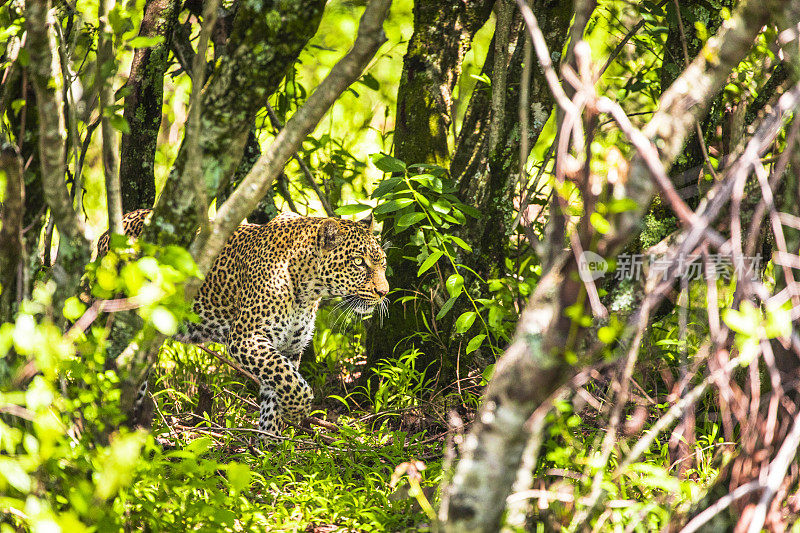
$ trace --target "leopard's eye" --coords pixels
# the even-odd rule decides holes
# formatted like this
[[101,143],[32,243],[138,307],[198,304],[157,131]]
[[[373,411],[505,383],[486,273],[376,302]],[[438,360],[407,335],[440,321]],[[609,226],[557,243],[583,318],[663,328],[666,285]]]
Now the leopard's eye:
[[366,263],[363,257],[356,257],[358,258],[353,258],[353,262],[356,266],[361,267],[367,266],[366,265]]

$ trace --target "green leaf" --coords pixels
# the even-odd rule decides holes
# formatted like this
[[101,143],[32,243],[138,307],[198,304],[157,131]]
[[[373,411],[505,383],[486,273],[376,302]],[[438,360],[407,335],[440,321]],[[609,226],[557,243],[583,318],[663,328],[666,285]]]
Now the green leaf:
[[766,312],[766,320],[764,325],[765,333],[768,338],[773,338],[782,337],[787,338],[791,336],[792,323],[790,306],[783,306],[768,308]]
[[421,185],[435,192],[441,193],[443,188],[443,184],[442,179],[438,177],[431,174],[421,174],[411,177],[410,179],[417,182]]
[[436,317],[437,320],[441,320],[450,310],[455,302],[457,300],[458,296],[452,297],[448,300],[445,303],[437,314]]
[[593,212],[590,217],[590,222],[593,227],[601,234],[605,235],[611,230],[611,226],[609,222],[603,216],[596,212]]
[[491,87],[491,80],[486,73],[481,73],[480,75],[470,74],[470,77]]
[[606,344],[611,344],[616,340],[617,334],[615,329],[608,326],[603,326],[598,331],[598,339],[602,342]]
[[611,199],[608,204],[607,207],[608,212],[613,214],[616,213],[620,213],[635,210],[639,205],[633,200],[629,198],[621,198],[619,199]]
[[471,253],[472,252],[472,248],[462,239],[458,237],[454,236],[450,235],[452,236],[448,236],[448,239],[453,242],[466,251]]
[[366,73],[359,81],[366,86],[371,89],[377,91],[380,87],[378,80],[370,73]]
[[390,177],[381,181],[373,192],[371,196],[373,198],[377,198],[381,197],[394,189],[404,179],[397,177]]
[[456,206],[457,209],[465,214],[477,219],[482,218],[481,212],[475,208],[464,204],[460,204]]
[[31,480],[28,474],[21,466],[18,461],[4,457],[0,457],[0,475],[2,475],[10,485],[20,492],[27,493],[31,487]]
[[152,311],[151,320],[154,326],[162,333],[169,336],[177,334],[178,324],[177,320],[172,312],[162,306],[158,306]]
[[456,321],[455,326],[457,333],[463,333],[469,330],[473,324],[477,316],[477,314],[473,311],[468,311],[461,314]]
[[756,334],[761,321],[760,314],[753,304],[748,301],[743,301],[738,311],[730,308],[724,310],[722,314],[723,321],[734,331],[741,334],[752,336]]
[[27,67],[30,62],[30,56],[28,50],[25,48],[20,48],[17,58],[18,63],[23,67]]
[[452,299],[457,296],[461,293],[464,283],[464,279],[459,273],[455,273],[448,277],[445,283],[446,288]]
[[374,213],[377,214],[383,214],[399,210],[413,203],[413,198],[397,198],[387,202],[383,202],[376,207]]
[[450,212],[452,208],[452,205],[446,199],[440,198],[435,202],[433,203],[432,208],[439,213],[446,214]]
[[443,254],[443,250],[436,250],[428,256],[424,261],[420,267],[418,271],[417,276],[419,276],[431,268],[438,260]]
[[206,437],[201,437],[194,440],[184,447],[184,451],[199,456],[207,452],[212,446],[213,442],[210,438]]
[[249,467],[245,464],[233,462],[227,465],[227,469],[228,479],[231,486],[235,491],[240,492],[249,486],[251,478],[251,472]]
[[82,315],[86,309],[86,306],[76,297],[70,297],[65,303],[63,309],[63,316],[69,320],[74,321],[78,319]]
[[418,212],[404,214],[397,222],[395,226],[399,229],[407,227],[412,225],[424,219],[426,214]]
[[483,379],[481,385],[484,385],[490,381],[493,376],[495,368],[495,363],[488,365],[484,371],[483,370],[482,377]]
[[371,209],[371,206],[363,204],[358,203],[356,204],[351,204],[339,207],[334,211],[338,215],[351,215],[359,213]]
[[19,112],[22,107],[26,105],[26,100],[24,99],[16,99],[11,102],[11,108],[12,110],[15,114]]
[[159,260],[162,264],[171,266],[187,276],[201,277],[201,273],[190,253],[185,249],[178,246],[171,245],[164,248]]
[[414,171],[418,171],[421,173],[430,174],[434,176],[439,177],[443,176],[447,174],[447,169],[444,168],[438,165],[425,163],[415,163],[408,166],[408,169]]
[[128,123],[126,119],[122,115],[118,115],[114,113],[109,116],[109,120],[112,127],[117,130],[124,134],[130,134],[130,128]]
[[138,36],[128,41],[128,45],[132,48],[149,48],[155,46],[164,42],[164,36],[160,35],[151,37],[143,36]]
[[484,340],[488,336],[485,334],[479,334],[471,339],[468,344],[466,349],[466,353],[469,354],[476,350],[480,347]]
[[372,154],[370,158],[377,168],[385,172],[400,172],[404,173],[406,169],[406,166],[404,162],[400,160],[382,153],[375,154]]

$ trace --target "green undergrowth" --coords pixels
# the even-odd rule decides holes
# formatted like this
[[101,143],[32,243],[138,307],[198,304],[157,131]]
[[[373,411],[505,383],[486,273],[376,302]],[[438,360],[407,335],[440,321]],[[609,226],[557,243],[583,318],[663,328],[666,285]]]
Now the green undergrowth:
[[[379,531],[427,531],[431,517],[423,510],[439,481],[442,445],[441,425],[420,410],[414,393],[419,390],[421,375],[408,366],[395,369],[377,382],[379,390],[393,389],[379,408],[366,402],[366,390],[346,386],[358,364],[358,356],[351,351],[328,352],[326,346],[347,346],[348,335],[336,329],[319,332],[316,344],[321,354],[317,361],[303,362],[303,371],[316,391],[314,418],[328,422],[323,425],[285,427],[282,442],[262,446],[253,430],[257,422],[256,388],[246,377],[202,349],[169,341],[163,347],[159,366],[151,380],[156,408],[144,455],[150,455],[127,491],[125,510],[130,525],[155,530],[194,530]],[[225,354],[223,347],[210,346],[215,353]]]
[[153,426],[150,431],[115,429],[121,421],[118,376],[105,368],[104,328],[97,324],[71,341],[46,316],[51,292],[40,288],[33,302],[26,302],[15,323],[0,327],[0,492],[0,533],[19,531],[61,531],[73,533],[97,531],[422,531],[429,530],[440,477],[444,432],[439,409],[413,397],[422,385],[411,354],[399,366],[382,369],[374,383],[385,399],[379,408],[367,401],[367,390],[353,385],[364,356],[355,347],[360,324],[321,328],[315,343],[320,357],[304,362],[302,369],[316,392],[314,423],[286,427],[281,442],[263,445],[254,431],[257,423],[256,386],[251,380],[213,355],[226,355],[223,347],[211,346],[209,351],[167,340],[149,379]]

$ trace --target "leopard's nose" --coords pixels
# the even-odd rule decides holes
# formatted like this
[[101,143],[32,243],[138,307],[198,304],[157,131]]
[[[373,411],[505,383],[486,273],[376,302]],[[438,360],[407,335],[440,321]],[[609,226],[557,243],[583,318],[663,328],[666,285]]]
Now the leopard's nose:
[[373,280],[373,284],[376,292],[380,297],[382,299],[388,294],[389,290],[389,285],[384,272],[376,271]]

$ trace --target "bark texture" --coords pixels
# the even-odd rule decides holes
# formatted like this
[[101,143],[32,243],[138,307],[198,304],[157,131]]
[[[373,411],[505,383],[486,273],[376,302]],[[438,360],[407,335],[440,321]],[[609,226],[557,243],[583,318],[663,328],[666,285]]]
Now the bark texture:
[[466,2],[459,0],[417,0],[414,4],[414,30],[404,60],[403,71],[398,89],[397,118],[395,133],[395,155],[407,163],[432,163],[445,166],[449,163],[448,132],[451,126],[453,106],[452,93],[461,73],[461,65],[475,34],[487,22],[494,1],[488,0]]
[[124,116],[131,131],[122,135],[120,146],[121,159],[119,174],[122,187],[122,211],[128,212],[141,208],[151,208],[155,201],[154,160],[162,114],[163,92],[163,77],[167,67],[173,32],[179,10],[179,2],[175,0],[148,0],[144,9],[144,15],[138,36],[152,38],[162,37],[163,41],[151,47],[139,48],[135,50],[127,85],[128,92],[124,102]]
[[[448,130],[452,121],[452,93],[460,75],[462,62],[475,34],[488,19],[494,2],[486,0],[465,3],[460,0],[441,2],[437,0],[416,0],[414,6],[414,32],[409,43],[398,90],[397,119],[395,134],[395,156],[409,164],[427,162],[447,166],[450,159],[448,144]],[[370,377],[369,371],[378,360],[391,357],[395,346],[412,331],[421,331],[419,309],[398,302],[395,296],[390,304],[388,316],[382,325],[374,321],[367,325],[367,371],[362,376],[364,380]],[[392,271],[387,275],[390,287],[414,290],[419,283],[416,263],[406,257],[416,255],[405,248],[411,245],[411,232],[407,231],[396,235],[389,224],[384,224],[382,240],[391,243],[386,255]],[[430,362],[435,362],[436,371],[439,367],[441,347],[432,343],[423,350],[427,359],[419,361],[420,368],[426,368]]]
[[58,261],[53,266],[53,276],[58,286],[54,299],[55,314],[60,315],[64,300],[76,292],[84,266],[90,257],[89,243],[85,236],[84,224],[75,211],[65,182],[65,142],[66,136],[60,86],[60,77],[53,74],[58,71],[58,61],[53,51],[56,47],[50,28],[56,21],[51,17],[49,0],[34,0],[26,4],[27,49],[30,57],[28,72],[36,95],[39,126],[39,148],[42,188],[44,196],[60,234]]
[[2,205],[2,228],[0,228],[0,248],[3,252],[0,256],[0,322],[11,322],[14,313],[18,291],[18,277],[25,267],[24,263],[23,218],[25,204],[24,200],[25,192],[23,178],[22,161],[17,148],[7,145],[0,148],[0,171],[5,172],[6,186],[5,200]]

